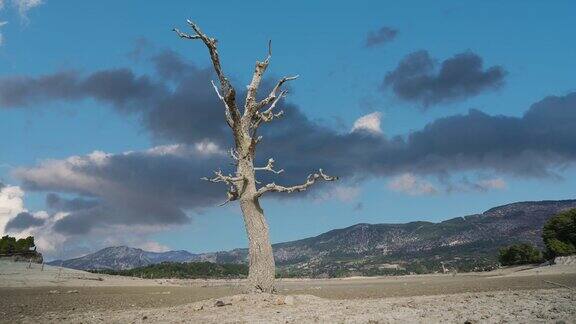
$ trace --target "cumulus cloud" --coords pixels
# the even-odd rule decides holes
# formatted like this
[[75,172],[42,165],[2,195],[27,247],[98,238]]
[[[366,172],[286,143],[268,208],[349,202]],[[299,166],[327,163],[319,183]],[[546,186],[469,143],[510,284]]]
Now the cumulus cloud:
[[411,195],[432,195],[437,193],[438,191],[433,184],[426,180],[418,177],[410,173],[406,173],[393,178],[388,184],[388,188],[394,191],[404,193]]
[[24,206],[24,191],[18,186],[13,186],[0,183],[0,231],[4,232],[6,225],[11,219],[15,217],[20,213],[25,211]]
[[46,222],[44,219],[36,217],[28,212],[21,212],[13,218],[8,221],[5,227],[5,231],[22,230],[27,229],[33,227],[37,227],[42,225]]
[[[143,151],[114,154],[100,152],[58,160],[46,160],[34,166],[17,168],[14,174],[22,183],[23,189],[56,194],[47,198],[52,213],[61,213],[60,218],[52,220],[54,233],[67,236],[83,233],[105,233],[123,226],[142,226],[142,230],[185,223],[189,220],[189,212],[217,204],[224,200],[224,187],[209,185],[198,180],[216,168],[230,166],[224,151],[233,144],[223,116],[224,110],[211,88],[209,69],[196,67],[169,50],[153,57],[155,72],[148,75],[139,75],[128,69],[114,69],[85,73],[67,71],[40,76],[8,76],[0,78],[0,109],[31,109],[49,101],[72,102],[85,99],[93,99],[123,114],[137,115],[154,141],[166,144]],[[548,97],[532,105],[522,117],[491,115],[476,110],[435,120],[419,130],[395,137],[373,136],[374,131],[381,132],[378,112],[360,118],[351,132],[339,132],[307,118],[299,107],[288,101],[281,104],[285,112],[284,119],[262,127],[263,141],[259,144],[257,164],[264,166],[268,158],[273,157],[278,167],[287,170],[273,179],[279,184],[290,185],[302,182],[310,172],[321,167],[328,173],[342,177],[344,182],[371,177],[401,177],[396,188],[414,178],[412,185],[421,192],[432,192],[431,188],[421,181],[425,177],[472,171],[488,171],[492,173],[526,177],[550,176],[560,169],[575,163],[576,151],[573,141],[576,136],[576,92],[564,96]],[[272,181],[271,175],[262,174],[262,182]],[[483,183],[485,187],[499,185],[495,183]],[[321,183],[314,191],[325,189]],[[438,75],[452,75],[446,71]]]
[[493,66],[484,70],[482,58],[476,54],[471,52],[460,53],[444,61],[438,66],[435,60],[431,58],[428,52],[423,49],[406,56],[395,69],[387,74],[381,87],[382,92],[390,88],[399,99],[421,104],[424,109],[437,104],[462,100],[475,96],[485,91],[497,89],[503,84],[506,71],[500,66]]
[[43,251],[50,253],[54,249],[55,243],[59,239],[59,235],[51,235],[49,230],[46,230],[50,222],[50,216],[46,211],[31,212],[26,209],[24,205],[24,198],[25,192],[19,186],[7,185],[0,183],[0,235],[4,235],[9,234],[18,237],[25,237],[30,235],[34,235],[36,240],[36,245]]
[[365,43],[365,47],[373,47],[385,44],[390,42],[395,39],[398,33],[398,30],[387,26],[383,26],[377,30],[369,31],[366,37]]
[[381,118],[382,114],[379,112],[374,112],[363,116],[357,119],[354,123],[351,132],[360,131],[365,131],[377,134],[382,134],[381,123]]
[[204,147],[178,145],[176,146],[158,147],[142,152],[130,152],[114,155],[96,151],[86,156],[75,156],[62,160],[47,160],[32,168],[17,168],[13,174],[22,181],[24,188],[37,191],[53,191],[79,195],[83,198],[66,199],[52,193],[47,196],[47,206],[55,211],[70,212],[67,216],[55,222],[53,230],[65,234],[87,234],[94,228],[118,225],[169,225],[182,224],[190,221],[185,210],[192,209],[199,209],[213,204],[222,197],[220,188],[208,186],[199,179],[203,176],[209,174],[211,166],[222,164],[222,155],[217,151],[206,151]]
[[[260,131],[264,138],[259,148],[258,162],[264,164],[269,157],[275,157],[278,166],[288,171],[278,180],[295,183],[302,180],[312,171],[319,167],[343,177],[373,175],[391,176],[409,172],[416,174],[435,174],[471,170],[487,170],[526,176],[548,176],[556,168],[573,162],[576,150],[571,141],[576,135],[574,125],[576,118],[575,110],[576,92],[565,96],[547,98],[535,104],[521,118],[486,114],[478,110],[470,110],[467,114],[455,115],[435,120],[419,130],[397,137],[369,136],[360,130],[381,131],[379,126],[380,114],[374,113],[360,118],[355,124],[355,131],[342,133],[308,119],[296,105],[283,102],[284,118],[270,126],[265,124]],[[152,60],[157,74],[139,76],[127,69],[102,70],[89,74],[62,72],[37,77],[23,76],[9,76],[0,78],[0,109],[30,107],[53,100],[72,102],[86,98],[92,98],[107,104],[118,112],[140,115],[143,127],[158,141],[181,143],[187,147],[193,147],[198,155],[203,151],[232,147],[231,136],[223,119],[223,108],[211,89],[209,72],[181,59],[176,53],[168,51],[154,56]],[[439,79],[449,78],[452,64],[445,63]],[[172,150],[169,145],[154,150]]]
[[[48,211],[40,211],[32,212],[24,207],[24,190],[17,186],[4,185],[0,183],[0,235],[6,234],[18,237],[34,236],[38,249],[47,260],[64,257],[74,257],[85,254],[96,248],[101,248],[113,245],[128,245],[154,251],[167,251],[169,247],[149,239],[151,235],[166,228],[167,225],[157,226],[138,223],[133,224],[103,223],[90,229],[89,233],[69,233],[58,229],[59,224],[75,213],[90,209],[95,205],[93,200],[84,201],[80,198],[65,198],[53,193],[47,196],[47,203]],[[101,215],[92,215],[97,218]]]
[[152,61],[156,69],[157,81],[149,76],[139,76],[128,69],[111,69],[98,71],[90,74],[84,74],[77,71],[63,71],[38,77],[20,76],[5,77],[0,80],[0,106],[6,108],[35,106],[46,101],[74,101],[89,98],[109,105],[119,112],[125,114],[135,114],[141,117],[142,124],[157,138],[186,143],[194,143],[212,139],[218,141],[228,136],[227,125],[222,122],[223,109],[210,84],[212,77],[210,69],[200,69],[184,61],[173,52],[167,51],[153,57]]

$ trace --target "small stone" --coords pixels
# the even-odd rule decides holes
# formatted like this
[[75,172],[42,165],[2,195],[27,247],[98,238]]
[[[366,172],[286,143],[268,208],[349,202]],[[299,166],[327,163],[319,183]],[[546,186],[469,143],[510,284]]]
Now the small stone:
[[65,293],[70,294],[75,293],[79,293],[79,291],[77,290],[69,290]]
[[57,290],[52,290],[48,292],[51,294],[57,294],[61,293]]
[[215,303],[216,308],[217,307],[221,307],[229,305],[231,305],[231,303],[224,303],[223,301],[219,300],[218,299]]
[[286,296],[284,299],[284,304],[289,305],[294,305],[295,301],[294,297],[292,296]]
[[202,305],[195,305],[193,308],[194,311],[198,311],[203,310],[204,306]]
[[143,316],[142,319],[142,320],[146,320],[149,318],[147,316]]

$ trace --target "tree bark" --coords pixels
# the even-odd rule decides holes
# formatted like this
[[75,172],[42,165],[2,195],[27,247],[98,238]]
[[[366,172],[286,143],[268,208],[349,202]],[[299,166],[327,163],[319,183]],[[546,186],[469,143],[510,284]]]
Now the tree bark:
[[274,292],[275,268],[275,263],[269,235],[269,228],[267,223],[257,195],[253,163],[251,157],[239,160],[238,173],[244,176],[246,180],[244,190],[239,200],[243,216],[249,243],[249,263],[248,290],[251,292],[263,292],[270,293]]
[[241,200],[240,203],[243,215],[249,242],[249,273],[248,278],[249,284],[248,289],[257,292],[265,292],[270,293],[274,292],[275,266],[272,249],[269,237],[269,229],[262,210],[256,197],[255,199],[249,199]]

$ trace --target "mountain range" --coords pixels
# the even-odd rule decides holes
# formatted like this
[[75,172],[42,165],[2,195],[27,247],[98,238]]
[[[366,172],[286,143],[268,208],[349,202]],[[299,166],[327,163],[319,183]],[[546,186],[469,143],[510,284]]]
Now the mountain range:
[[[520,242],[531,243],[542,248],[541,229],[548,218],[566,209],[576,208],[576,200],[550,201],[518,202],[489,209],[483,213],[454,218],[438,223],[419,221],[400,224],[357,224],[346,228],[333,230],[310,238],[273,245],[276,262],[280,273],[285,276],[312,276],[316,277],[331,276],[414,273],[437,271],[444,265],[462,271],[489,268],[496,264],[498,248]],[[79,258],[62,261],[54,261],[49,264],[78,269],[128,269],[166,261],[180,262],[207,261],[218,263],[245,263],[247,258],[248,249],[237,249],[211,253],[193,254],[186,251],[150,252],[128,247],[110,247]]]
[[125,270],[165,262],[188,262],[197,260],[199,256],[183,250],[178,251],[158,252],[153,252],[145,251],[141,249],[124,246],[117,246],[105,248],[94,253],[86,255],[82,257],[66,260],[57,260],[49,262],[48,265],[62,266],[68,268],[84,270],[106,269],[117,270]]

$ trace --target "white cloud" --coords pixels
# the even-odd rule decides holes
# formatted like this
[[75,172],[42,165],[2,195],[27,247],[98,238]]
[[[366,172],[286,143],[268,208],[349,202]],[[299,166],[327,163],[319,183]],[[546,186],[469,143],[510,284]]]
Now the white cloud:
[[35,242],[39,250],[45,252],[52,253],[56,251],[56,247],[60,244],[65,241],[64,237],[50,230],[51,227],[55,221],[63,216],[58,214],[51,216],[46,211],[40,211],[31,213],[34,218],[41,219],[45,221],[43,225],[36,227],[26,229],[21,231],[17,230],[6,231],[6,224],[22,212],[28,212],[24,205],[24,191],[18,186],[8,185],[0,188],[0,235],[10,234],[19,238],[31,235],[35,237]]
[[140,248],[146,251],[157,252],[165,252],[171,250],[168,246],[161,244],[155,241],[147,241],[134,247]]
[[361,130],[366,131],[377,134],[382,134],[381,124],[381,120],[382,114],[379,112],[374,112],[363,116],[359,118],[354,122],[351,132],[353,132]]
[[[221,195],[218,188],[197,190],[195,186],[206,186],[199,178],[204,171],[181,177],[168,173],[161,177],[154,177],[156,170],[172,169],[165,162],[178,168],[195,170],[195,165],[211,164],[215,156],[218,162],[226,153],[215,144],[210,142],[203,142],[196,145],[167,145],[154,147],[144,151],[113,154],[98,151],[82,156],[74,156],[61,160],[48,160],[41,162],[39,166],[34,168],[17,168],[13,170],[13,176],[32,185],[34,191],[57,192],[64,195],[63,200],[71,201],[76,198],[93,204],[73,210],[64,209],[55,205],[47,207],[52,214],[42,213],[33,213],[33,217],[45,219],[42,224],[16,233],[12,227],[10,235],[32,235],[36,238],[40,252],[44,254],[47,259],[75,257],[108,246],[125,245],[157,251],[167,250],[167,247],[150,240],[151,236],[187,219],[187,211],[198,206],[210,205],[215,197]],[[10,204],[9,217],[2,217],[2,227],[19,212],[26,210],[22,202],[24,194],[20,189],[16,194],[17,199]],[[150,174],[150,178],[135,177],[131,174],[140,172]],[[89,230],[77,229],[83,224],[88,224]],[[69,224],[65,230],[62,229],[62,224]]]
[[25,211],[23,197],[24,199],[24,191],[20,187],[16,186],[9,186],[0,187],[0,233],[4,234],[6,224],[19,213]]
[[495,178],[491,179],[481,180],[477,183],[481,188],[483,188],[486,190],[501,190],[506,188],[507,187],[507,183],[501,178]]
[[411,195],[429,195],[436,194],[438,191],[433,184],[428,181],[424,179],[419,178],[414,175],[410,173],[406,173],[392,179],[388,184],[388,188],[394,191],[399,192],[405,193]]
[[351,203],[357,200],[361,193],[360,187],[353,186],[337,185],[333,185],[335,186],[330,186],[330,188],[324,191],[321,191],[316,198],[317,200],[322,201],[330,200],[334,199],[343,202],[347,203]]
[[23,20],[27,21],[27,15],[28,11],[43,4],[43,0],[12,0],[13,4],[17,9],[20,15]]
[[5,230],[6,224],[22,212],[28,212],[24,205],[25,192],[18,186],[8,186],[0,188],[0,235],[10,235],[19,238],[30,236],[34,236],[37,249],[48,260],[59,258],[65,258],[76,257],[109,246],[127,245],[141,248],[148,251],[161,252],[168,251],[169,247],[154,241],[149,241],[149,236],[167,228],[160,226],[111,226],[99,229],[86,235],[68,235],[60,233],[53,229],[56,222],[69,216],[69,212],[58,212],[51,214],[45,211],[40,211],[31,213],[34,218],[41,219],[45,222],[40,225],[21,230],[15,229]]
[[[146,152],[152,155],[166,155],[179,156],[196,155],[209,156],[226,155],[226,152],[219,147],[216,143],[209,141],[196,142],[193,146],[181,144],[161,145],[148,149]],[[123,154],[130,154],[134,152],[128,152]]]

